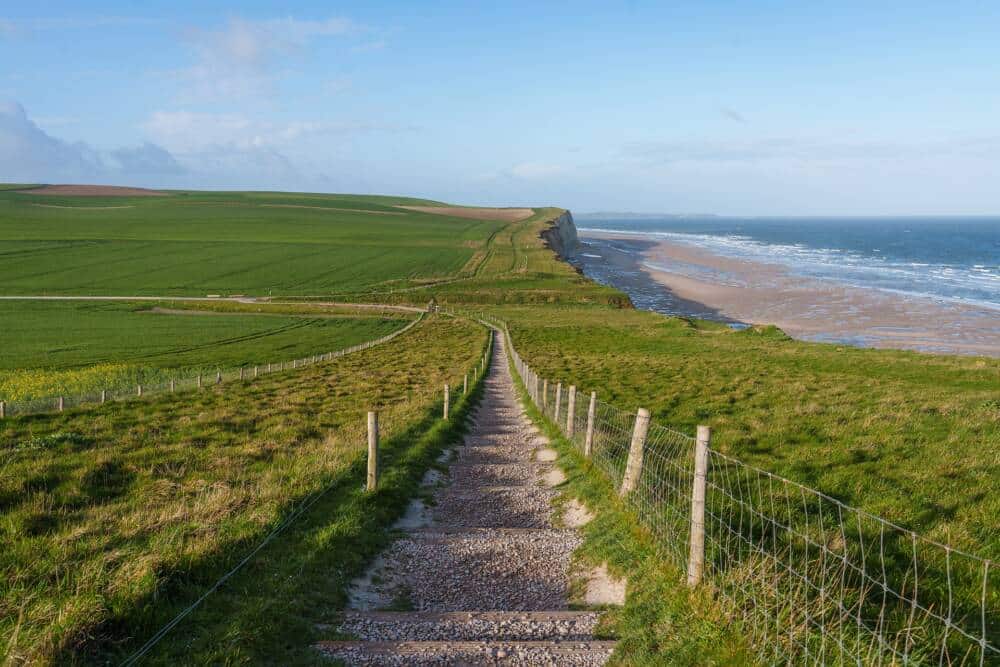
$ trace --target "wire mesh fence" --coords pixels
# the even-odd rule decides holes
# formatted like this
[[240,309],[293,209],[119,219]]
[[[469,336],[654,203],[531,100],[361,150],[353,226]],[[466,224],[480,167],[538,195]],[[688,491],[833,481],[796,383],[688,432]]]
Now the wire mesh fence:
[[417,317],[401,328],[384,336],[339,350],[294,359],[226,369],[217,369],[211,372],[197,371],[151,382],[116,386],[73,395],[51,396],[19,401],[0,401],[0,418],[57,412],[90,405],[102,404],[107,402],[128,400],[148,396],[187,391],[235,381],[249,381],[265,375],[303,368],[381,345],[403,334],[418,324],[423,319],[424,313],[420,313]]
[[[688,573],[688,583],[710,587],[742,630],[762,663],[821,665],[1000,665],[1000,566],[984,558],[926,538],[812,489],[711,449],[708,442],[652,422],[636,447],[638,416],[577,391],[574,409],[569,415],[568,387],[556,380],[543,378],[518,355],[504,322],[480,314],[506,336],[510,356],[532,402],[613,483],[666,558]],[[704,470],[699,477],[697,458],[701,450]]]
[[[202,593],[199,597],[164,625],[121,664],[126,665],[137,665],[160,641],[257,555],[260,551],[277,538],[337,484],[337,471],[341,469],[345,452],[354,455],[368,447],[369,466],[366,487],[368,491],[377,490],[380,467],[386,463],[379,449],[379,441],[402,440],[408,442],[414,435],[414,428],[421,424],[427,411],[447,419],[448,413],[436,413],[440,407],[451,399],[455,408],[467,401],[488,370],[494,343],[492,331],[484,346],[482,356],[460,376],[452,376],[443,384],[441,398],[431,398],[436,392],[421,393],[420,397],[405,400],[368,413],[357,412],[349,422],[328,433],[324,440],[324,454],[318,459],[311,459],[308,464],[296,469],[298,487],[309,491],[276,522],[272,528],[246,555]],[[372,456],[375,460],[373,478]],[[373,422],[371,414],[377,415]]]

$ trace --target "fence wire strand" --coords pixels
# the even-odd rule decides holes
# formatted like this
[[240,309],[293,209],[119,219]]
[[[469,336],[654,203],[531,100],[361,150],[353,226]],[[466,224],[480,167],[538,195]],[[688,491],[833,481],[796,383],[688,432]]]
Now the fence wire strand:
[[[926,538],[803,485],[749,465],[709,448],[705,487],[703,583],[716,592],[764,664],[841,665],[1000,665],[1000,567],[988,560]],[[683,570],[689,566],[696,438],[652,422],[642,449],[641,475],[625,499],[644,527],[653,535],[662,555]],[[591,436],[590,460],[619,490],[623,486],[637,416],[597,399],[592,422],[588,415],[590,392],[578,392],[571,441],[584,453],[589,429]],[[559,397],[559,380],[541,378],[518,354],[504,322],[481,315],[505,335],[514,365],[537,408],[567,434],[565,383]]]
[[148,383],[141,382],[71,395],[61,396],[51,396],[15,401],[3,401],[2,417],[10,417],[57,412],[85,406],[185,391],[238,381],[250,381],[264,375],[307,367],[381,345],[403,334],[421,322],[424,316],[423,311],[403,327],[384,336],[339,350],[295,359],[288,361],[272,362],[229,369],[217,369],[209,372],[203,371],[190,375],[181,375]]

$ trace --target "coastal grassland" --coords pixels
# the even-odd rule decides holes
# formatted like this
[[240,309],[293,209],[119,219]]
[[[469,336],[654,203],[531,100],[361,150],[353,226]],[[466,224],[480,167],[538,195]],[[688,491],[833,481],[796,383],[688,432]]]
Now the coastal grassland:
[[[595,518],[581,529],[584,542],[574,555],[577,567],[584,568],[606,565],[613,576],[627,580],[628,586],[624,607],[607,609],[597,630],[598,636],[616,639],[618,643],[608,665],[754,665],[744,639],[710,596],[677,584],[685,577],[674,564],[663,558],[662,551],[648,533],[638,528],[639,520],[630,506],[621,501],[613,485],[582,456],[576,446],[564,438],[560,430],[533,405],[520,380],[516,380],[517,390],[529,416],[542,430],[558,453],[557,465],[566,473],[566,480],[559,486],[561,507],[571,498],[586,506]],[[512,363],[511,373],[518,377]]]
[[446,279],[460,273],[470,260],[505,223],[447,216],[398,208],[404,204],[436,204],[425,200],[371,196],[228,192],[175,192],[156,197],[69,197],[0,190],[0,294],[135,295],[202,296],[206,294],[305,295],[355,292],[385,285],[401,288],[421,281]]
[[442,304],[455,305],[519,303],[533,304],[590,303],[622,305],[628,302],[627,297],[617,290],[593,282],[559,259],[541,240],[541,233],[549,228],[552,220],[562,213],[562,209],[548,207],[535,209],[535,215],[520,221],[509,223],[492,236],[472,274],[455,280],[426,286],[403,293],[377,295],[378,299],[390,302],[404,302],[423,303],[432,298]]
[[4,322],[4,353],[0,360],[0,400],[24,400],[60,394],[71,395],[97,390],[157,382],[198,372],[288,360],[347,347],[391,333],[403,326],[416,315],[396,311],[324,306],[193,302],[41,301],[0,301],[0,322]]
[[692,434],[699,423],[713,427],[713,446],[720,451],[819,490],[847,504],[861,508],[931,538],[994,559],[1000,555],[996,518],[1000,513],[1000,372],[1000,360],[854,348],[793,341],[774,328],[734,331],[723,325],[631,310],[566,306],[545,308],[509,307],[497,313],[508,321],[518,350],[543,376],[597,392],[601,399],[629,411],[646,406],[657,421]]
[[[0,653],[12,664],[73,664],[118,662],[202,593],[286,517],[309,501],[317,502],[273,547],[268,547],[159,647],[161,662],[264,662],[284,664],[307,661],[317,619],[342,604],[344,583],[385,541],[384,526],[401,510],[436,451],[454,431],[439,423],[441,384],[447,381],[454,387],[482,355],[487,333],[469,321],[433,316],[391,343],[307,368],[188,393],[0,422],[0,635]],[[383,412],[385,484],[376,495],[359,493],[364,476],[364,413],[372,408]]]

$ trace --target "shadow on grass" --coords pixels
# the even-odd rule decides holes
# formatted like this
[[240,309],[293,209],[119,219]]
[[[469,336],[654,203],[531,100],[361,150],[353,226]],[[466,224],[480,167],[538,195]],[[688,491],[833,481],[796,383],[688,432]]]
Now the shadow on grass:
[[[166,636],[144,659],[143,664],[193,664],[220,663],[315,664],[322,659],[311,647],[347,600],[347,584],[392,540],[388,527],[404,513],[410,499],[419,493],[421,476],[434,465],[436,457],[464,434],[467,414],[481,397],[482,379],[452,407],[452,418],[446,422],[441,419],[441,402],[432,403],[419,420],[380,443],[381,478],[378,491],[365,493],[366,457],[360,449],[352,462],[329,479],[322,497]],[[82,643],[67,647],[54,659],[57,664],[118,664],[209,588],[248,553],[274,528],[267,525],[248,538],[228,542],[213,552],[187,563],[183,571],[165,572],[152,593],[120,610],[110,601],[110,618]],[[311,493],[288,499],[282,520],[311,499]]]

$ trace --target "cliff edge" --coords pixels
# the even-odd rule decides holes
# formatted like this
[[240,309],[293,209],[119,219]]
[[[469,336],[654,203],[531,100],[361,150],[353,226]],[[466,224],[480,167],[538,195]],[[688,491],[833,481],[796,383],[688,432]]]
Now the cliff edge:
[[571,212],[567,210],[557,217],[548,228],[541,232],[541,236],[554,251],[563,259],[567,259],[575,255],[579,248],[579,243],[577,232]]

